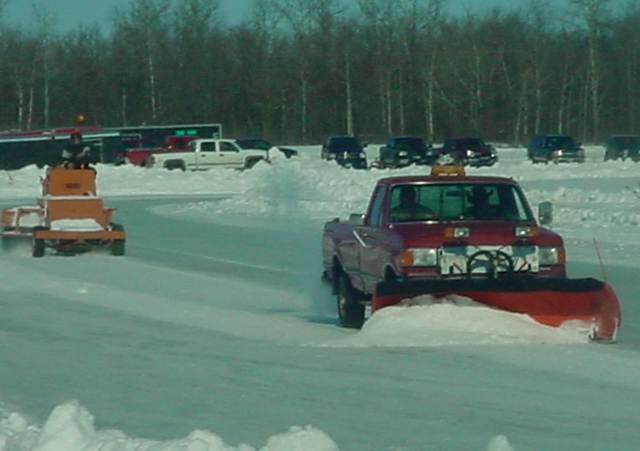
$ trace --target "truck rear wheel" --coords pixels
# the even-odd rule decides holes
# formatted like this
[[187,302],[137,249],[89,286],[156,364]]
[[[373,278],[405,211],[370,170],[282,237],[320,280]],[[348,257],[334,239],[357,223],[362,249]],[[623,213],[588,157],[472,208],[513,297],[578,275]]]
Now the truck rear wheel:
[[365,315],[365,306],[360,302],[363,296],[353,287],[347,275],[343,271],[339,276],[337,283],[337,292],[336,297],[339,322],[342,327],[349,328],[360,329],[364,323]]
[[247,158],[244,165],[245,169],[250,169],[254,167],[259,161],[263,160],[263,158],[259,157],[255,157],[251,158]]
[[169,170],[177,170],[186,171],[186,165],[184,161],[182,160],[169,160],[164,163],[164,167]]

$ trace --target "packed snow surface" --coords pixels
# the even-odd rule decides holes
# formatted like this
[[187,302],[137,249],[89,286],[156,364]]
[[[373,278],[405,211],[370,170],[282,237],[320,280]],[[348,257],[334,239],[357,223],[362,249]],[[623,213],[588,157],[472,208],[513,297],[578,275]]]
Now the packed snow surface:
[[[590,344],[579,324],[550,329],[524,316],[493,310],[461,297],[438,299],[427,296],[376,312],[359,332],[336,327],[334,300],[321,280],[320,241],[323,221],[365,211],[375,181],[384,176],[425,173],[429,168],[349,170],[321,160],[319,146],[299,147],[300,158],[278,158],[245,171],[225,169],[195,172],[98,165],[98,192],[127,231],[127,256],[115,257],[103,252],[32,259],[28,243],[9,243],[0,262],[3,279],[0,301],[0,451],[239,451],[482,450],[489,451],[638,449],[640,412],[640,315],[637,280],[640,263],[638,165],[631,162],[602,161],[602,147],[588,147],[585,164],[534,165],[526,161],[524,149],[500,148],[500,162],[491,168],[468,168],[470,174],[510,176],[521,183],[534,209],[540,201],[554,202],[554,230],[564,236],[572,276],[604,278],[615,288],[623,308],[623,323],[616,345]],[[0,182],[0,202],[3,208],[35,204],[43,169],[31,167],[5,173]],[[379,146],[368,146],[371,159]]]

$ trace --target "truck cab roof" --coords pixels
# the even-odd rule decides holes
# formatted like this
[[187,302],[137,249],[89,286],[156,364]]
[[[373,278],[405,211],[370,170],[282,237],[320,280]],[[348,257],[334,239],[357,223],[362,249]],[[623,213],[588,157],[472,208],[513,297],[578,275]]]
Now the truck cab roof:
[[378,185],[416,184],[433,183],[506,183],[515,185],[519,185],[514,179],[505,177],[493,176],[473,176],[461,175],[449,176],[427,175],[411,175],[409,176],[400,176],[386,177],[378,180]]

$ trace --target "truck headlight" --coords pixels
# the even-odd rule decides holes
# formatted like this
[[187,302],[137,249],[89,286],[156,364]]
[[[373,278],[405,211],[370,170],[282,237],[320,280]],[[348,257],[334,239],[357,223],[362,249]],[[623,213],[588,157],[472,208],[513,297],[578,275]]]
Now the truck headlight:
[[517,226],[515,229],[515,236],[519,238],[532,237],[538,235],[539,231],[539,228],[535,227],[527,226]]
[[414,248],[412,249],[407,249],[402,252],[401,259],[401,264],[404,266],[436,266],[438,261],[437,256],[437,248]]
[[399,157],[406,157],[408,156],[408,152],[406,151],[399,151],[398,154]]
[[538,250],[539,265],[545,265],[564,264],[566,261],[566,254],[564,248],[555,246],[545,247],[540,246]]
[[467,238],[470,236],[470,229],[467,227],[449,227],[451,228],[446,228],[444,232],[445,237],[458,239]]

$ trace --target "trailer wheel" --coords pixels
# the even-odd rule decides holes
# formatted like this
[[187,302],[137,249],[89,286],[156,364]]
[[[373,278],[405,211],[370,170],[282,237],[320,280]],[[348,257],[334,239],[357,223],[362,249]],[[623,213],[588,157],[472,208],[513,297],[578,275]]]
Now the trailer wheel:
[[365,306],[360,302],[362,298],[357,290],[353,288],[347,275],[342,271],[337,282],[337,293],[336,297],[339,322],[341,326],[347,328],[360,329],[364,323],[365,315]]
[[35,239],[35,233],[39,230],[43,230],[45,227],[34,227],[33,230],[34,236],[33,241],[31,245],[31,256],[37,258],[44,257],[44,252],[45,244],[43,239]]

